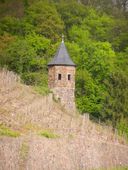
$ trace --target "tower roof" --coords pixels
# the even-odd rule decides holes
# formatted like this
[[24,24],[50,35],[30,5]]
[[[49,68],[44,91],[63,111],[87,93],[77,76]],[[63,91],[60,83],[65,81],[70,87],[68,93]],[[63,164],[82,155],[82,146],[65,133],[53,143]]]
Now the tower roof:
[[51,62],[48,63],[48,66],[52,66],[56,65],[60,66],[58,65],[69,66],[75,66],[73,67],[77,66],[75,64],[71,59],[69,55],[66,47],[64,41],[63,37],[62,36],[62,41],[54,57]]

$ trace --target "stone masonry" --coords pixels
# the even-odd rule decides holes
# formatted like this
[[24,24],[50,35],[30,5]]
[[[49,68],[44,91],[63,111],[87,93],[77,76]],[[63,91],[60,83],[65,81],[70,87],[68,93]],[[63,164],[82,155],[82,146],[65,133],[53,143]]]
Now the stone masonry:
[[[71,66],[50,66],[49,69],[49,73],[48,78],[49,76],[49,83],[48,81],[49,87],[53,92],[54,95],[57,100],[60,100],[61,104],[68,110],[70,109],[74,111],[75,109],[75,98],[74,94],[75,88],[75,67]],[[61,80],[58,79],[58,76],[61,75]],[[69,74],[70,76],[70,81],[68,78]]]
[[63,37],[62,40],[62,41],[54,57],[51,62],[48,63],[48,83],[49,87],[53,92],[55,98],[60,101],[60,102],[67,110],[74,111],[75,109],[75,97],[74,93],[75,89],[75,70],[76,66],[72,60],[71,59],[66,48]]

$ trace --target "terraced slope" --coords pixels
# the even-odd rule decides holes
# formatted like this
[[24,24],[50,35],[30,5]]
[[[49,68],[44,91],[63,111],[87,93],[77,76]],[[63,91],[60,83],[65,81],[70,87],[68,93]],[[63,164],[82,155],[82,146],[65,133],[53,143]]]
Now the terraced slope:
[[[128,166],[128,146],[123,139],[119,139],[116,134],[115,135],[109,127],[103,127],[94,123],[89,120],[87,115],[83,116],[76,114],[71,113],[67,113],[59,103],[53,100],[52,94],[46,96],[42,96],[38,94],[30,87],[24,85],[20,83],[20,78],[13,73],[5,70],[0,70],[0,121],[1,127],[6,127],[4,134],[0,128],[1,137],[0,138],[0,170],[16,170],[21,169],[28,170],[26,169],[37,170],[84,170],[94,168],[106,167]],[[13,131],[13,133],[17,132],[21,134],[15,138],[9,137],[9,129]]]

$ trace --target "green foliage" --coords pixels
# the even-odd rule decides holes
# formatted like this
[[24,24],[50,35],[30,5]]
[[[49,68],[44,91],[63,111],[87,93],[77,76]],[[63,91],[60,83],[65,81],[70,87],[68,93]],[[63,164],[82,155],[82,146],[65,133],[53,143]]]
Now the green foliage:
[[83,19],[86,15],[86,11],[84,6],[81,3],[81,5],[74,1],[69,1],[71,2],[67,1],[69,2],[61,2],[61,3],[57,5],[57,8],[65,24],[66,30],[67,32],[69,28],[73,25],[78,25],[82,23]]
[[36,92],[42,95],[46,95],[50,93],[50,89],[46,86],[47,87],[43,86],[35,86],[34,88]]
[[91,74],[86,70],[78,70],[76,78],[76,89],[77,87],[76,98],[77,96],[76,100],[78,107],[81,111],[83,113],[87,113],[85,112],[91,113],[94,115],[92,116],[98,117],[100,116],[100,112],[102,107],[103,97],[104,91],[103,87],[99,85],[92,79]]
[[[108,122],[118,129],[120,133],[125,132],[127,135],[128,121],[128,44],[128,29],[127,12],[125,9],[125,5],[122,0],[116,1],[117,3],[113,4],[112,0],[81,0],[81,3],[75,0],[44,0],[38,0],[34,1],[24,0],[22,2],[14,0],[12,1],[5,0],[4,2],[0,2],[1,15],[0,20],[0,67],[5,67],[18,73],[26,84],[35,86],[36,91],[42,95],[49,93],[47,79],[47,64],[54,55],[57,49],[62,33],[65,33],[66,45],[71,57],[77,66],[76,79],[76,101],[78,109],[82,113],[88,112],[96,118],[97,117],[103,121]],[[18,10],[14,10],[15,5]]]
[[18,73],[21,74],[22,72],[29,71],[30,69],[30,64],[31,60],[33,60],[36,55],[36,53],[32,47],[26,40],[22,39],[17,39],[15,42],[10,45],[6,51],[4,58],[5,58],[5,66],[6,64],[9,68],[9,69],[13,70]]
[[[115,56],[115,52],[113,51],[110,43],[108,42],[94,41],[89,37],[90,33],[88,31],[84,31],[84,30],[76,26],[71,29],[69,34],[73,41],[77,42],[81,49],[80,56],[81,60],[79,64],[79,67],[85,68],[91,72],[94,79],[95,78],[101,81],[105,78],[111,73]],[[87,41],[86,42],[86,43],[83,42]]]
[[[120,124],[122,124],[122,121],[127,122],[128,120],[127,114],[128,108],[128,80],[127,55],[127,48],[126,51],[122,53],[118,54],[116,62],[116,66],[114,71],[111,75],[108,80],[105,81],[105,83],[107,90],[108,94],[106,95],[103,107],[103,111],[102,116],[104,120],[108,120],[107,119],[111,120],[114,126],[117,126],[122,132],[122,127],[121,129]],[[126,122],[124,125],[124,129],[127,129],[128,128],[128,124]],[[127,130],[123,130],[125,131]]]
[[19,26],[19,20],[14,17],[8,16],[1,19],[0,27],[1,29],[1,33],[4,32],[9,32],[13,34],[18,32],[17,31],[17,30]]
[[88,45],[90,42],[90,38],[91,36],[89,31],[84,29],[81,29],[83,28],[75,25],[70,28],[72,29],[69,29],[69,36],[71,41],[76,42],[78,42],[76,43],[83,47],[84,45],[85,47],[85,40]]
[[27,35],[26,38],[25,38],[28,43],[32,46],[38,55],[41,53],[45,54],[46,53],[48,48],[50,45],[50,40],[45,38],[46,37],[41,36],[41,35],[34,33],[36,32],[31,32],[33,33]]
[[1,65],[5,66],[5,64],[8,68],[9,69],[14,71],[20,74],[25,83],[29,85],[47,85],[47,65],[48,55],[47,57],[48,51],[47,53],[49,46],[50,48],[50,40],[46,39],[45,37],[41,37],[41,36],[34,33],[33,33],[26,35],[25,39],[16,37],[13,41],[13,42],[10,40],[11,38],[4,35],[5,36],[1,36],[3,39],[8,38],[7,41],[11,41],[12,43],[9,42],[9,46],[8,44],[6,48],[6,41],[2,43],[1,42],[1,46],[5,46],[5,50],[1,49],[2,54],[1,59]]
[[96,80],[99,81],[103,82],[103,80],[109,76],[112,71],[113,63],[113,59],[115,55],[114,51],[111,49],[111,45],[107,42],[95,42],[97,43],[93,42],[95,43],[89,44],[89,45],[85,50],[88,54],[88,56],[86,60],[85,58],[86,67],[91,73],[94,79],[98,79]]
[[7,33],[4,33],[4,35],[1,35],[0,38],[0,66],[1,66],[5,65],[6,59],[5,55],[6,51],[6,50],[10,44],[14,42],[15,41],[15,37]]
[[128,84],[128,78],[120,69],[120,72],[117,71],[116,73],[112,74],[109,80],[109,82],[106,82],[106,85],[108,90],[108,94],[105,99],[103,109],[103,117],[104,119],[108,119],[112,120],[114,126],[116,125],[118,121],[120,121],[121,118],[124,117],[127,119],[128,101],[128,88],[127,90]]
[[103,41],[107,41],[109,37],[109,33],[110,34],[114,24],[114,21],[111,16],[109,16],[104,13],[103,14],[91,8],[88,9],[88,14],[87,16],[84,20],[82,25],[83,29],[89,30],[92,36],[92,38],[98,40]]
[[123,51],[127,48],[128,40],[128,30],[127,32],[128,27],[128,23],[125,18],[122,18],[114,20],[114,24],[112,28],[111,32],[109,36],[109,40],[116,51]]
[[[105,96],[106,96],[106,89],[104,81],[106,80],[113,71],[115,56],[115,52],[113,51],[110,43],[106,42],[95,41],[91,40],[90,34],[89,31],[84,31],[84,29],[80,28],[77,26],[73,26],[70,31],[69,34],[73,42],[74,43],[67,44],[69,51],[75,62],[78,66],[77,65],[76,86],[76,100],[78,107],[82,113],[88,112],[92,114],[96,117],[102,117],[101,112],[102,112],[102,108]],[[85,41],[86,39],[86,43],[85,45]]]
[[0,125],[0,136],[4,136],[15,137],[19,137],[20,135],[20,133],[16,131],[12,130],[9,128],[1,124]]
[[28,0],[23,0],[24,4],[24,7],[27,8],[28,8],[29,4]]
[[59,135],[55,134],[50,131],[46,130],[45,130],[41,132],[40,131],[40,135],[47,138],[52,139],[60,138],[59,137]]
[[125,136],[128,142],[128,120],[127,120],[123,118],[121,118],[119,124],[118,122],[117,127],[119,135],[125,135]]
[[40,1],[38,1],[34,3],[28,8],[26,17],[27,21],[35,27],[35,30],[36,32],[45,36],[52,39],[53,40],[57,40],[62,33],[63,31],[63,22],[62,22],[60,17],[56,10],[55,6],[51,3]]
[[42,85],[47,85],[47,74],[42,72],[27,72],[29,73],[24,73],[22,74],[22,78],[27,85],[32,85],[32,84],[36,86],[37,85],[44,86]]

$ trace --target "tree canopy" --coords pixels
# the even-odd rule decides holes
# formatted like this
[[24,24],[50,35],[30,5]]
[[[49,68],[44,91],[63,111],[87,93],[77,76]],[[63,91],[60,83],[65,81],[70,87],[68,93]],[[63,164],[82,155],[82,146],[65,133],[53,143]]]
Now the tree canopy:
[[62,33],[65,33],[66,44],[68,48],[70,55],[75,63],[77,64],[76,81],[76,101],[77,107],[82,115],[87,112],[95,118],[100,118],[101,120],[110,124],[114,127],[118,128],[121,132],[124,131],[128,134],[128,1],[126,0],[101,0],[40,0],[22,0],[16,1],[2,0],[0,3],[0,56],[0,66],[5,67],[16,72],[21,75],[22,79],[26,84],[43,87],[47,88],[47,64],[56,51],[60,41]]

